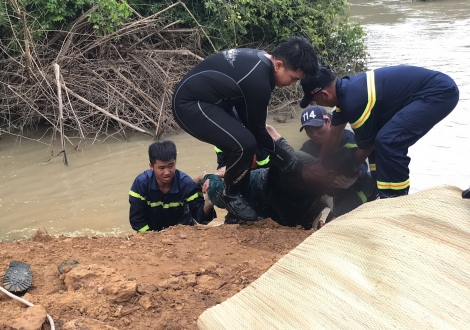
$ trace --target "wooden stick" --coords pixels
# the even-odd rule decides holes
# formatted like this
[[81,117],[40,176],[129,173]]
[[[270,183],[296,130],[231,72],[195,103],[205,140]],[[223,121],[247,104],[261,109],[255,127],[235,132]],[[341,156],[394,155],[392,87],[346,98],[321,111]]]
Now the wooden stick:
[[64,125],[63,108],[62,97],[60,83],[60,67],[56,62],[54,65],[55,79],[56,77],[57,87],[58,102],[59,108],[59,120],[60,128],[61,140],[62,148],[61,152],[62,152],[64,157],[63,158],[64,165],[68,166],[68,162],[67,158],[66,153],[64,134]]
[[[24,34],[25,54],[25,65],[27,70],[29,70],[31,67],[31,57],[28,39],[27,26],[25,12],[21,12],[21,18],[23,26]],[[29,71],[27,71],[28,73],[28,77],[29,75]]]
[[137,131],[150,136],[155,137],[153,134],[128,122],[110,113],[104,109],[98,106],[79,95],[74,92],[64,85],[63,84],[60,86],[70,94],[75,97],[79,100],[86,104],[90,106],[109,117]]
[[193,15],[192,13],[182,1],[181,0],[177,2],[179,3],[177,4],[181,4],[193,19],[198,26],[204,34],[208,40],[212,47],[215,53],[219,52],[218,51],[207,34],[202,26],[196,19]]
[[188,50],[184,49],[176,50],[160,50],[154,49],[156,50],[135,50],[134,53],[152,53],[171,54],[179,54],[188,56],[192,56],[201,61],[205,59],[201,57]]
[[132,102],[123,94],[110,84],[104,79],[95,71],[91,69],[86,68],[87,70],[104,83],[115,92],[134,109],[138,112],[145,118],[151,122],[157,127],[157,123],[143,111],[139,109],[139,107]]

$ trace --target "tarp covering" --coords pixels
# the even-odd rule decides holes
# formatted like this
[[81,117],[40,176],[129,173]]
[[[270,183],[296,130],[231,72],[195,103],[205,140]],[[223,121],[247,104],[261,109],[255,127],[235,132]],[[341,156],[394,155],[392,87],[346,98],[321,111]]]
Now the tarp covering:
[[444,186],[397,198],[371,202],[333,221],[311,236],[275,264],[262,276],[246,288],[226,301],[205,311],[198,319],[198,329],[408,329],[470,329],[470,200],[461,199],[462,191],[455,187]]

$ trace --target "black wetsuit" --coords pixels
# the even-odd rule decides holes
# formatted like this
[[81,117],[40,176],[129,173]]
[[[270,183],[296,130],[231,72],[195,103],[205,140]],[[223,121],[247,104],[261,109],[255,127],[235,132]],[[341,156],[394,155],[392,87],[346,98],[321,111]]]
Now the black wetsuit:
[[[228,157],[225,178],[227,184],[237,184],[249,170],[254,155],[258,145],[282,160],[288,156],[281,150],[276,150],[275,144],[266,129],[267,107],[273,90],[275,86],[273,64],[264,51],[253,49],[231,49],[212,55],[193,68],[182,80],[176,88],[173,97],[173,115],[178,124],[187,132],[200,140],[218,146]],[[234,106],[237,113],[232,112]]]

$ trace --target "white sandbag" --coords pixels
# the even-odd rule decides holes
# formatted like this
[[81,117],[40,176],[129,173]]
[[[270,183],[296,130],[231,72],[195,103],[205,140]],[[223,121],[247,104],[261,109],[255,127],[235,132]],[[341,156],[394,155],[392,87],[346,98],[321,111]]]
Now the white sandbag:
[[264,274],[249,286],[228,300],[205,311],[198,319],[199,329],[420,329],[470,329],[470,200],[461,199],[461,189],[445,186],[398,198],[371,202],[334,221],[315,233],[275,264]]

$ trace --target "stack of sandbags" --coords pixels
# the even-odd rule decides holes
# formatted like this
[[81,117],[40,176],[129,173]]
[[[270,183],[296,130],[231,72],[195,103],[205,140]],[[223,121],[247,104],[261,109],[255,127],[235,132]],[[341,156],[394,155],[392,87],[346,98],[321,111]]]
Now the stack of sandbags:
[[371,202],[332,222],[308,238],[249,286],[228,300],[207,310],[198,318],[199,329],[414,329],[470,329],[470,200],[462,200],[460,188],[445,186],[398,198]]

